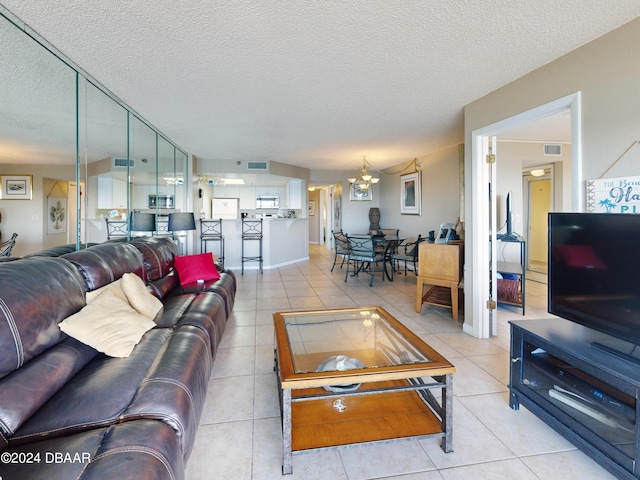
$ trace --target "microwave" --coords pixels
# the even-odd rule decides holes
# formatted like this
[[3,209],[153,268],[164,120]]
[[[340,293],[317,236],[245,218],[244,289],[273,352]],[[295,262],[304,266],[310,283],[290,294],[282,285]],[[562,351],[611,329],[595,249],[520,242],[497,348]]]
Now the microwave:
[[149,195],[149,208],[170,208],[170,209],[174,208],[174,199],[173,195],[165,194],[159,194],[157,195]]

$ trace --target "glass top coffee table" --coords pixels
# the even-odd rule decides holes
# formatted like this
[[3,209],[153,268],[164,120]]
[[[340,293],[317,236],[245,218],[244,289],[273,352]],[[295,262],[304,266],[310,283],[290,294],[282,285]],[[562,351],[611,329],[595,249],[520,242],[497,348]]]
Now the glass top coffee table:
[[[283,474],[292,474],[292,452],[413,437],[441,436],[443,451],[452,452],[452,378],[455,367],[381,307],[371,306],[352,308],[274,313],[275,364],[280,390],[283,438]],[[432,389],[441,389],[439,401],[432,393]]]

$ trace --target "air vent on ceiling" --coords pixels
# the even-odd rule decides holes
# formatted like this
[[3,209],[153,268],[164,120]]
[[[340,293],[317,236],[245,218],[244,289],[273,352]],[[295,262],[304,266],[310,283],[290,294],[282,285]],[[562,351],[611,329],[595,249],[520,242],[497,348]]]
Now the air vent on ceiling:
[[135,168],[135,159],[121,158],[113,158],[112,161],[112,166],[115,168]]
[[248,161],[247,164],[247,169],[250,170],[257,171],[255,170],[262,171],[268,171],[268,169],[269,165],[267,161]]
[[544,155],[547,156],[561,156],[562,154],[562,145],[558,144],[544,144]]

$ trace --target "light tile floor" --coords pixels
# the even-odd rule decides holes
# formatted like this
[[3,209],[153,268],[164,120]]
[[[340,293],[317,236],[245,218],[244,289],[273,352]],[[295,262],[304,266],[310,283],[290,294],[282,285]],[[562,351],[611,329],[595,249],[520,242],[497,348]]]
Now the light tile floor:
[[[281,479],[281,432],[277,386],[273,366],[273,338],[272,315],[275,311],[365,305],[380,305],[405,324],[455,365],[454,386],[454,453],[444,454],[435,438],[323,450],[293,456],[293,474],[284,478],[310,480],[318,479],[347,480],[374,479],[433,480],[484,479],[602,480],[614,478],[525,409],[513,412],[508,405],[509,341],[508,319],[523,319],[520,308],[500,307],[498,313],[498,336],[480,341],[462,332],[461,325],[453,322],[447,309],[424,305],[420,315],[414,312],[415,276],[397,277],[394,282],[381,282],[378,274],[371,288],[366,278],[350,278],[345,284],[343,271],[338,266],[330,273],[333,252],[312,244],[308,261],[259,273],[253,270],[238,275],[238,288],[233,315],[228,323],[216,358],[196,443],[187,465],[187,480],[258,480]],[[546,318],[546,284],[528,281],[526,319]]]

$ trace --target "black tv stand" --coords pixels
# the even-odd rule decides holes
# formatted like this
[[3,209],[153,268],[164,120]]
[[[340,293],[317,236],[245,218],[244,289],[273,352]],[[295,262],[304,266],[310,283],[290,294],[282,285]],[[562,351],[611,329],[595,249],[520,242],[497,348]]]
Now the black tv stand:
[[541,320],[511,321],[510,406],[516,411],[521,404],[558,432],[619,479],[640,480],[640,424],[637,420],[640,410],[640,370],[635,352],[631,351],[632,361],[622,358],[619,353],[626,354],[622,341],[582,325],[559,318]]
[[[613,355],[634,363],[640,366],[640,351],[637,350],[639,346],[629,342],[619,341],[614,342],[610,341],[606,343],[596,341],[591,344],[595,349],[598,349],[608,353],[608,354]],[[626,352],[622,350],[617,346],[613,346],[619,343],[623,343],[630,346],[630,351]]]

